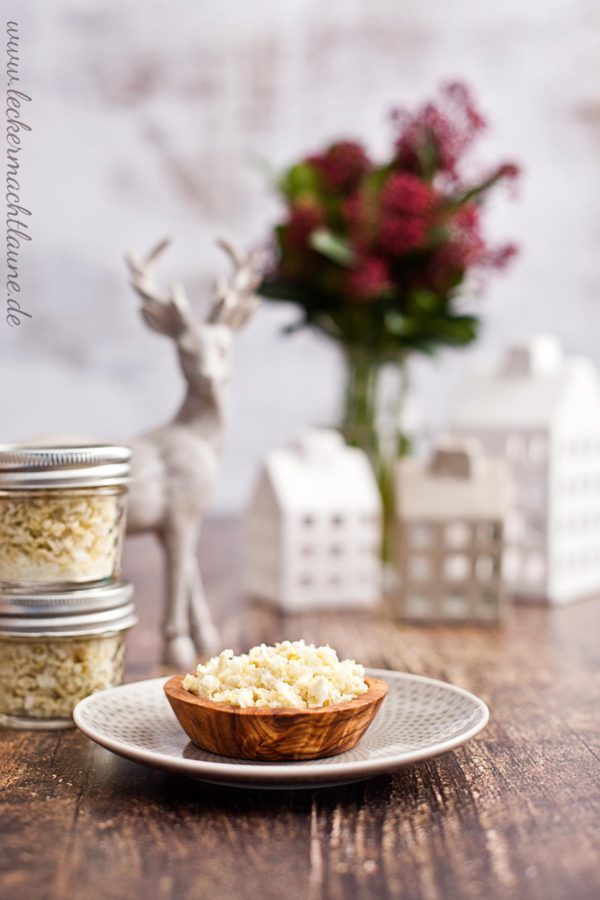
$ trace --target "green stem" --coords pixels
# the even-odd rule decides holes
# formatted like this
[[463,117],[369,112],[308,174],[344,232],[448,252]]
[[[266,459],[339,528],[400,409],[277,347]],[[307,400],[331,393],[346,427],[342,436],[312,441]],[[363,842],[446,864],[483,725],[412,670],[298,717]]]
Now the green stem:
[[[344,345],[347,379],[342,430],[348,443],[361,449],[366,453],[372,463],[381,494],[383,509],[383,530],[382,555],[385,561],[390,558],[394,510],[394,464],[397,458],[408,451],[408,442],[400,427],[400,416],[405,401],[408,384],[405,358],[385,359],[361,345]],[[391,389],[381,405],[382,374],[387,371],[387,387]]]

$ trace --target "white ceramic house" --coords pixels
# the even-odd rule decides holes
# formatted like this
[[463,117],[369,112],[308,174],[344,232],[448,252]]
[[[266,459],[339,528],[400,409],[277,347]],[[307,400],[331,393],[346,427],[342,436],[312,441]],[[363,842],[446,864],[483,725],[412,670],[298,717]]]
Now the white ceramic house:
[[380,544],[382,511],[379,491],[369,462],[363,451],[346,445],[338,432],[322,430],[308,431],[293,447],[270,451],[263,467],[244,521],[245,588],[248,593],[290,612],[313,608],[331,608],[347,606],[369,606],[379,601],[381,586]]
[[424,621],[468,621],[492,623],[499,620],[504,603],[504,589],[502,577],[503,528],[510,501],[510,475],[505,462],[484,457],[475,442],[439,441],[428,463],[412,457],[399,461],[396,468],[396,511],[394,545],[394,558],[399,584],[394,610],[401,618]]
[[523,344],[510,348],[496,369],[478,373],[467,382],[459,394],[451,419],[451,431],[455,435],[477,437],[486,453],[509,461],[515,484],[515,502],[507,523],[506,576],[516,597],[543,599],[553,603],[565,603],[600,591],[600,380],[593,364],[584,358],[564,358],[558,339],[548,335],[540,335]]

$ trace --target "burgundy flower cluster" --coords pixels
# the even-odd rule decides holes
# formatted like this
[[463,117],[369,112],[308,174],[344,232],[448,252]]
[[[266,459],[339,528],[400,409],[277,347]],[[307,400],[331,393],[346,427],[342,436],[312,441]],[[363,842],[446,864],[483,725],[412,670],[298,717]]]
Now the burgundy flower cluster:
[[371,168],[371,163],[364,149],[360,144],[349,141],[332,144],[324,153],[308,157],[308,161],[321,173],[324,183],[330,190],[338,192],[350,192],[357,188],[363,176]]
[[459,164],[477,137],[486,127],[486,121],[476,107],[469,89],[465,84],[455,82],[447,85],[442,89],[440,99],[436,102],[428,102],[416,112],[400,108],[393,111],[392,117],[397,129],[396,158],[401,167],[420,176],[429,168],[429,174],[440,173],[454,180],[459,178]]
[[[285,219],[275,228],[279,260],[263,285],[265,295],[280,299],[293,299],[304,308],[307,321],[318,324],[325,315],[343,336],[350,326],[356,331],[356,317],[350,308],[360,306],[373,308],[368,325],[385,331],[384,337],[394,339],[388,323],[405,322],[395,338],[401,343],[430,344],[452,342],[450,325],[459,321],[452,304],[462,284],[469,274],[504,268],[517,251],[514,245],[490,246],[484,235],[482,225],[484,203],[497,183],[518,177],[518,166],[505,162],[476,180],[467,178],[465,157],[486,125],[466,85],[455,83],[442,88],[438,97],[415,111],[395,110],[392,116],[394,139],[391,157],[383,163],[375,163],[360,142],[340,141],[292,166],[283,176],[280,187],[288,207]],[[465,344],[469,340],[462,317]]]

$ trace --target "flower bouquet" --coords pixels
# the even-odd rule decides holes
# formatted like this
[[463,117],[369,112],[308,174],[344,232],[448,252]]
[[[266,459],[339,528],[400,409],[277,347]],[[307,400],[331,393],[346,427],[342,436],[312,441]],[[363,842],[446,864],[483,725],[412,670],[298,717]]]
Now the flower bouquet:
[[[392,112],[393,146],[387,160],[375,162],[361,143],[347,140],[337,142],[289,167],[277,183],[286,208],[284,219],[274,227],[275,259],[260,288],[264,297],[296,303],[303,315],[290,329],[310,325],[338,342],[344,353],[348,375],[342,429],[349,441],[365,449],[374,463],[388,515],[391,508],[391,461],[407,448],[400,429],[400,410],[406,383],[405,364],[411,353],[432,353],[442,346],[465,346],[476,338],[480,316],[464,307],[465,285],[480,287],[483,273],[504,268],[516,251],[514,244],[490,245],[482,231],[482,215],[485,202],[497,184],[517,177],[517,166],[505,162],[476,177],[465,174],[465,156],[486,125],[466,86],[455,82],[444,87],[435,100],[414,111],[399,109]],[[381,429],[377,410],[380,374],[384,368],[396,371],[396,399],[389,404],[388,427]]]

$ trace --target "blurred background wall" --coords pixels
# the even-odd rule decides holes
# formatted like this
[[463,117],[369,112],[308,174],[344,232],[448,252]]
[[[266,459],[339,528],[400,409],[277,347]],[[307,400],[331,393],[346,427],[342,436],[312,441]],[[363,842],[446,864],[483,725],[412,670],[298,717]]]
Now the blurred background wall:
[[[33,242],[21,251],[23,304],[34,316],[19,329],[0,329],[0,416],[2,441],[56,431],[100,438],[125,437],[166,420],[178,403],[182,385],[170,342],[144,329],[121,262],[126,248],[142,250],[166,233],[177,239],[161,271],[183,279],[200,315],[206,303],[211,280],[223,267],[214,236],[224,234],[244,244],[260,241],[279,210],[264,173],[336,136],[369,136],[373,150],[385,148],[389,133],[385,112],[396,102],[419,103],[444,79],[467,78],[493,126],[481,149],[481,158],[511,157],[525,168],[519,204],[500,199],[491,216],[496,237],[516,238],[523,247],[521,258],[505,277],[496,278],[485,302],[486,328],[475,349],[417,364],[412,375],[425,422],[443,422],[448,399],[469,366],[513,337],[542,329],[559,332],[568,351],[589,354],[600,364],[600,268],[597,263],[600,232],[600,5],[596,0],[402,0],[255,0],[227,5],[216,0],[56,0],[52,5],[20,0],[14,13],[20,19],[22,88],[34,98],[26,114],[32,129],[22,159],[22,201],[33,211]],[[232,399],[232,424],[216,509],[237,510],[245,500],[256,466],[268,448],[293,436],[305,424],[335,421],[340,375],[335,349],[307,333],[284,339],[279,329],[295,315],[291,308],[266,306],[239,339]]]

